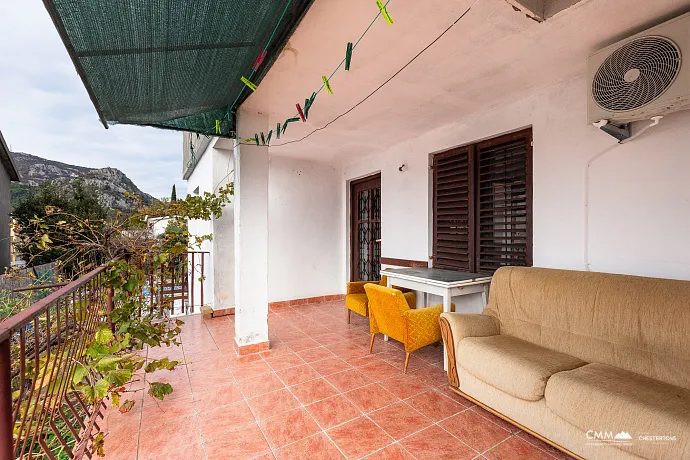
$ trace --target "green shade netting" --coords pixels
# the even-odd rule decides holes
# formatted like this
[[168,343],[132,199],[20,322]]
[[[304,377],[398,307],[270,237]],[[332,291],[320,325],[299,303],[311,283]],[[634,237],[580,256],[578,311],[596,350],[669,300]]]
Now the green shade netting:
[[216,120],[222,120],[222,135],[233,137],[232,112],[251,92],[239,79],[243,76],[248,77],[257,58],[275,31],[265,59],[252,79],[255,84],[259,82],[309,7],[313,0],[52,0],[45,3],[103,122],[146,125],[216,135]]

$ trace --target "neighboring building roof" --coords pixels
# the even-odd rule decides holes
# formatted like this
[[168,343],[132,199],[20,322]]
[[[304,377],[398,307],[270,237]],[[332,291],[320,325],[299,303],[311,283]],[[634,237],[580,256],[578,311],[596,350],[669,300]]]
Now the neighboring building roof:
[[8,147],[0,131],[0,162],[10,178],[11,181],[18,181],[20,180],[18,172],[16,167],[13,161]]

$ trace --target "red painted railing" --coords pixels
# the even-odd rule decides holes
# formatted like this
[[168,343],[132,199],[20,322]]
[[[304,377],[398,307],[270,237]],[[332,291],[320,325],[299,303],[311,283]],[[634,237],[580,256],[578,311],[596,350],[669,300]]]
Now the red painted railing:
[[[0,459],[25,458],[81,458],[85,455],[92,457],[93,437],[100,429],[99,422],[103,415],[104,402],[88,405],[74,388],[72,379],[78,358],[93,339],[98,324],[106,321],[114,328],[108,314],[114,308],[112,290],[105,287],[105,267],[99,267],[80,278],[62,287],[19,313],[0,323]],[[207,272],[208,252],[189,252],[173,258],[165,266],[148,275],[149,284],[141,292],[142,299],[147,300],[151,309],[157,308],[172,315],[195,313],[195,306],[204,304],[203,282]],[[196,297],[196,286],[200,286],[200,291]]]

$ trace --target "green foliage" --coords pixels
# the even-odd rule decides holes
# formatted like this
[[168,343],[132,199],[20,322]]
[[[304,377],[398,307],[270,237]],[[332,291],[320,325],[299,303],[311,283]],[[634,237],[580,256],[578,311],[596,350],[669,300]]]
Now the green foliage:
[[175,184],[173,184],[172,189],[170,201],[172,202],[177,201],[176,187]]
[[[69,210],[74,201],[89,210],[94,205],[87,192],[68,199],[53,189],[45,189],[41,198],[31,202],[22,213],[23,218],[18,226],[26,250],[36,259],[49,254],[65,266],[72,266],[76,275],[82,275],[100,261],[107,263],[98,305],[106,305],[105,292],[112,290],[112,308],[108,316],[104,310],[94,313],[92,309],[77,309],[76,321],[89,319],[89,315],[97,314],[99,322],[92,339],[87,344],[82,354],[73,358],[77,364],[70,374],[42,379],[41,375],[52,375],[57,366],[53,360],[60,356],[59,349],[35,363],[28,363],[27,374],[38,368],[36,384],[45,385],[36,391],[53,393],[64,382],[70,382],[86,403],[97,404],[109,397],[122,413],[130,411],[136,403],[122,397],[133,391],[141,391],[137,385],[132,391],[129,383],[138,378],[145,378],[148,394],[161,400],[175,389],[168,383],[155,381],[160,374],[173,370],[183,363],[167,358],[147,359],[142,351],[147,347],[178,346],[182,322],[166,316],[167,308],[149,308],[149,302],[143,294],[144,288],[153,289],[148,282],[153,273],[169,273],[170,264],[178,263],[181,253],[212,237],[207,235],[191,239],[186,224],[187,219],[207,219],[219,215],[233,193],[231,185],[216,193],[167,203],[157,203],[151,207],[140,206],[137,212],[127,215],[116,213],[108,218],[97,213],[79,216]],[[147,227],[147,217],[169,217],[171,221],[162,238],[154,237]],[[104,452],[104,438],[98,434],[94,440],[94,448],[99,454]],[[71,347],[77,336],[62,342],[62,347]],[[31,413],[33,407],[29,407],[21,413]],[[41,213],[40,203],[48,203]],[[154,289],[150,296],[160,295]]]
[[106,262],[102,255],[97,252],[81,253],[79,258],[75,257],[80,242],[74,237],[79,234],[81,240],[89,239],[93,233],[102,232],[107,212],[100,204],[93,189],[78,180],[74,184],[74,194],[70,193],[49,182],[45,183],[31,191],[26,198],[17,205],[11,214],[16,223],[15,228],[17,239],[15,246],[21,257],[31,265],[36,265],[53,262],[61,262],[63,271],[70,277],[82,272],[81,265],[95,266]]

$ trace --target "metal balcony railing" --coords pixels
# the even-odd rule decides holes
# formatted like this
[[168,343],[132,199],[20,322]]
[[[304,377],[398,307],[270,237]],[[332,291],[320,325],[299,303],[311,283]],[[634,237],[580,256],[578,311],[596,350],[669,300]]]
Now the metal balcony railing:
[[[115,329],[108,314],[117,306],[113,304],[113,291],[105,286],[105,266],[97,268],[80,278],[63,286],[19,313],[0,323],[0,459],[25,458],[80,459],[84,456],[92,457],[94,435],[100,431],[99,422],[104,415],[105,403],[101,400],[89,405],[75,389],[72,381],[75,369],[88,344],[93,340],[98,325],[105,322]],[[147,301],[150,309],[158,308],[164,314],[174,315],[195,313],[195,305],[204,305],[203,280],[207,272],[205,265],[209,259],[206,252],[188,252],[172,258],[167,264],[149,273],[148,282],[141,292],[142,299]],[[195,292],[200,286],[200,291],[195,302]]]

